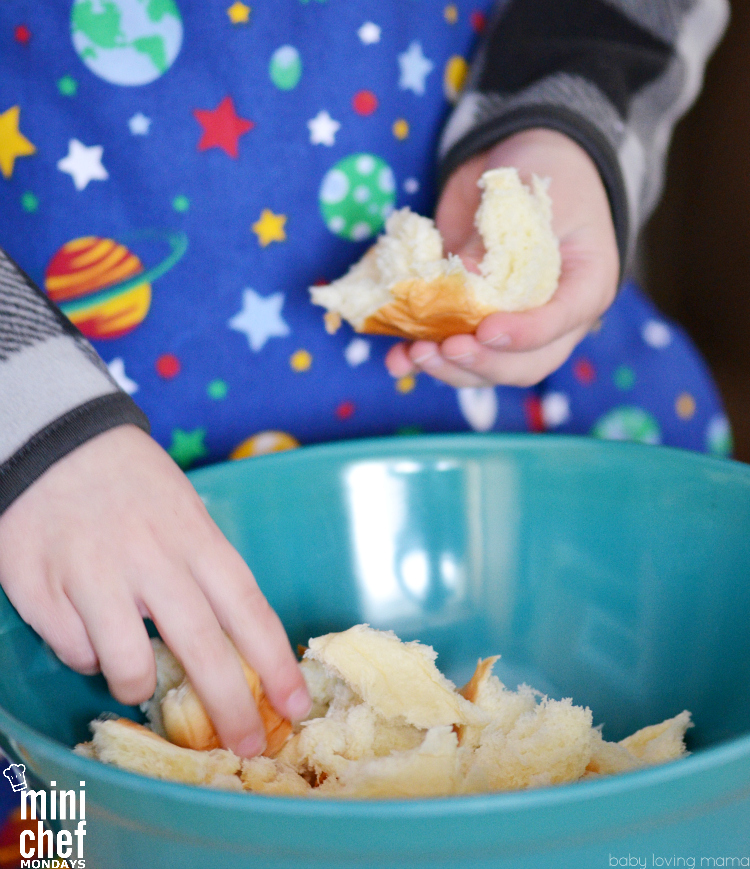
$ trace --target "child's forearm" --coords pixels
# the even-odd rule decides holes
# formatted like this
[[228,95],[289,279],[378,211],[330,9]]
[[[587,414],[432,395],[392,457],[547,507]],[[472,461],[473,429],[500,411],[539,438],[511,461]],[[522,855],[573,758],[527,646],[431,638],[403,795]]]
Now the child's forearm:
[[0,514],[52,464],[91,437],[115,426],[130,422],[148,431],[148,423],[143,413],[117,385],[92,347],[34,284],[4,253],[0,250]]
[[667,148],[674,125],[695,100],[701,85],[704,66],[727,25],[729,10],[728,0],[634,0],[630,2],[563,0],[553,3],[541,0],[508,0],[488,26],[467,87],[446,128],[440,145],[441,175],[444,181],[464,161],[512,134],[535,126],[556,129],[580,144],[593,159],[604,181],[613,215],[621,261],[624,265],[641,226],[653,210],[661,192]]

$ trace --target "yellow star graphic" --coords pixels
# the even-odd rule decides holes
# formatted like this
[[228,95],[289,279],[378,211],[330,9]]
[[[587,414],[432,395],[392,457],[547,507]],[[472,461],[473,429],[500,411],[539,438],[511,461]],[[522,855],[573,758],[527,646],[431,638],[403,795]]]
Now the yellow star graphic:
[[239,24],[248,23],[251,11],[251,7],[237,0],[226,10],[232,24]]
[[34,145],[20,133],[18,127],[20,108],[17,104],[0,115],[0,169],[5,178],[10,178],[13,172],[15,157],[26,156],[35,153],[36,149]]
[[256,233],[260,245],[264,247],[273,241],[286,241],[286,234],[284,228],[287,218],[285,214],[275,214],[269,209],[263,209],[260,218],[252,226],[252,231]]

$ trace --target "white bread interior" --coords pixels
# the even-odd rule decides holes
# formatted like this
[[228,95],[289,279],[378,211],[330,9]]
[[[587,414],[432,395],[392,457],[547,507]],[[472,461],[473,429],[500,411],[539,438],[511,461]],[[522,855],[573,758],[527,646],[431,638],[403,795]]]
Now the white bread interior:
[[358,625],[348,630],[311,639],[300,665],[314,702],[310,716],[287,735],[275,756],[242,760],[224,749],[200,751],[175,745],[144,727],[125,720],[98,720],[92,723],[93,739],[75,748],[79,753],[140,773],[184,782],[272,795],[369,798],[419,797],[539,788],[628,771],[679,758],[686,753],[684,736],[691,723],[689,712],[642,729],[616,744],[603,740],[600,728],[592,726],[592,712],[568,699],[554,700],[525,685],[511,691],[491,672],[497,657],[480,660],[472,679],[459,690],[435,667],[435,650],[417,642],[402,643],[395,634]]
[[149,729],[128,719],[97,719],[90,724],[93,734],[91,742],[77,747],[76,751],[130,771],[157,778],[222,788],[241,789],[237,777],[241,764],[240,759],[228,750],[197,751],[176,746]]
[[319,661],[325,670],[336,675],[383,719],[412,725],[422,729],[444,725],[477,723],[483,719],[475,707],[457,692],[454,685],[435,667],[436,652],[431,648],[416,642],[404,643],[392,632],[378,631],[363,625],[357,625],[342,633],[331,633],[311,640],[304,657]]
[[161,710],[162,701],[167,693],[181,684],[186,676],[184,669],[179,661],[160,638],[151,638],[151,644],[155,659],[157,677],[155,693],[150,698],[139,706],[146,716],[153,731],[162,737],[167,738]]

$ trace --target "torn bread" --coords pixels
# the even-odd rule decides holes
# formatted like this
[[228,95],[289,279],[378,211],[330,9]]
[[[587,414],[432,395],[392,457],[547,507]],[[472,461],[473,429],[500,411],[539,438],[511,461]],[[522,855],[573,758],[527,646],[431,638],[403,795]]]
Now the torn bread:
[[[180,664],[162,641],[154,638],[152,645],[154,649],[157,668],[157,688],[152,698],[141,706],[147,717],[153,730],[166,738],[175,745],[200,751],[207,751],[221,747],[219,737],[204,707]],[[277,753],[292,731],[291,723],[277,713],[266,696],[257,673],[240,657],[242,669],[264,725],[267,745],[264,754],[271,756]]]
[[457,692],[454,685],[434,665],[437,654],[432,648],[416,642],[404,643],[392,632],[378,631],[364,625],[357,625],[342,633],[332,633],[310,640],[305,656],[317,661],[327,670],[343,681],[367,704],[386,721],[400,721],[424,729],[444,725],[479,723],[483,716],[474,706]]
[[92,723],[93,740],[76,748],[79,753],[135,771],[185,782],[267,794],[316,797],[401,798],[504,791],[551,786],[632,770],[678,758],[685,754],[684,735],[691,725],[689,712],[640,730],[618,743],[607,742],[592,724],[592,712],[568,699],[554,700],[525,685],[510,691],[492,672],[497,657],[480,660],[470,681],[459,690],[435,667],[435,650],[418,642],[402,642],[395,634],[358,625],[348,630],[311,639],[300,665],[314,702],[309,718],[293,727],[275,756],[241,760],[225,750],[197,751],[175,745],[133,722],[99,720]]
[[344,276],[327,285],[310,287],[312,302],[326,308],[325,323],[329,332],[335,331],[343,318],[357,331],[437,341],[454,334],[472,333],[483,318],[496,311],[523,311],[542,305],[550,299],[557,288],[561,265],[558,241],[551,227],[552,207],[547,190],[548,182],[533,176],[530,188],[523,184],[515,168],[502,168],[485,171],[478,183],[483,192],[475,222],[486,249],[477,274],[468,270],[457,255],[444,256],[442,238],[433,221],[404,208],[393,213],[386,222],[386,232]]
[[596,775],[610,775],[668,762],[677,759],[686,753],[684,738],[687,729],[693,727],[690,712],[684,711],[678,715],[655,725],[644,727],[617,743],[606,742],[596,730],[591,759],[587,767],[587,772]]
[[125,769],[156,778],[217,787],[238,789],[231,780],[236,778],[240,770],[241,760],[229,750],[217,749],[209,751],[197,751],[176,746],[144,726],[125,718],[112,719],[97,719],[90,724],[93,735],[91,742],[76,747],[76,752]]
[[156,688],[151,698],[140,705],[140,709],[146,716],[153,731],[162,737],[167,738],[161,711],[162,702],[165,696],[171,689],[176,688],[186,679],[186,672],[179,661],[160,638],[151,638],[151,643],[156,665]]

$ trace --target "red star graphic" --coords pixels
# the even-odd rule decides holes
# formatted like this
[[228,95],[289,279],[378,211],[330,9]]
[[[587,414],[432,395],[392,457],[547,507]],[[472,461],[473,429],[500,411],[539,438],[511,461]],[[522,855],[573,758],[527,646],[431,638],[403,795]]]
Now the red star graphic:
[[230,157],[237,158],[238,154],[238,141],[239,137],[254,127],[254,122],[239,117],[236,113],[234,105],[230,96],[226,96],[214,110],[194,109],[193,114],[203,128],[203,134],[197,146],[199,151],[203,151],[213,147],[222,148]]

